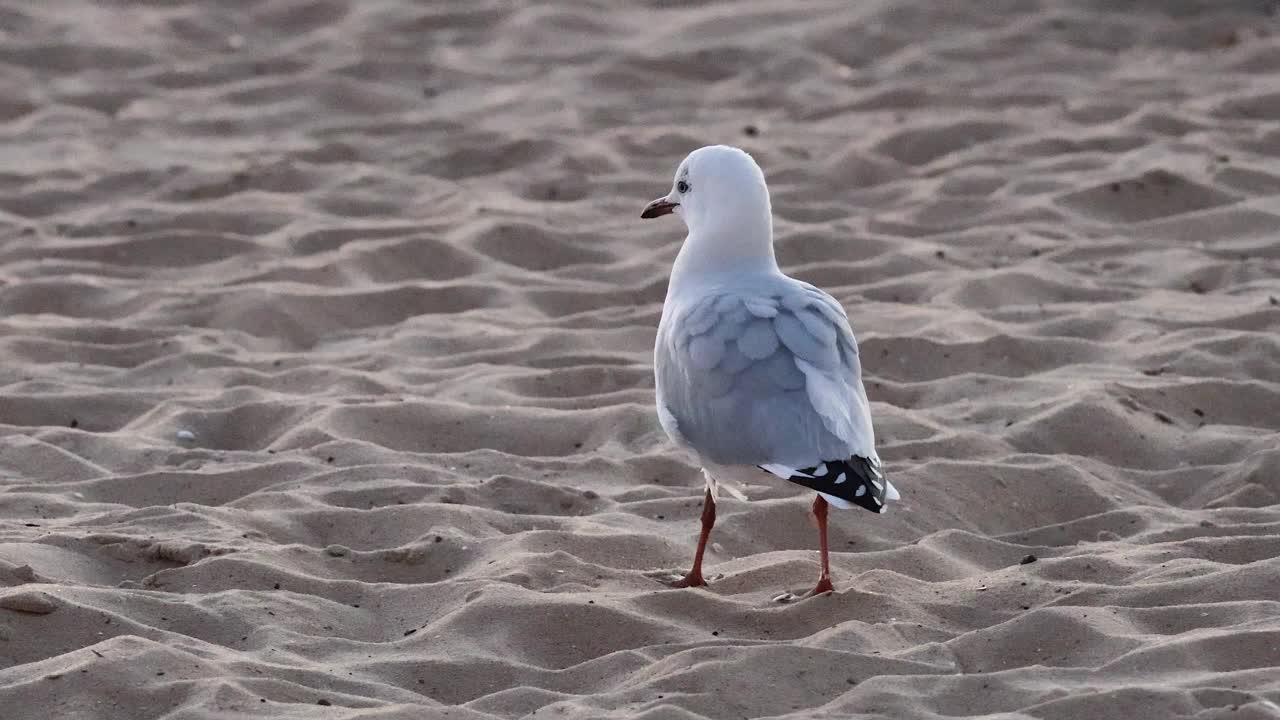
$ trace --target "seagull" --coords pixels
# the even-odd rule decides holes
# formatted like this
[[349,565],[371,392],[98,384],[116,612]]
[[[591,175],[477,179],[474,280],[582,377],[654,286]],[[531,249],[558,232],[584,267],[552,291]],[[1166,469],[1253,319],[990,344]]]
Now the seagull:
[[703,556],[715,520],[718,490],[760,478],[765,473],[815,490],[812,512],[819,528],[821,575],[808,597],[834,591],[829,566],[827,530],[828,505],[881,512],[900,494],[886,478],[875,448],[873,426],[856,341],[841,303],[822,290],[781,273],[774,254],[770,197],[762,170],[751,156],[739,148],[716,145],[693,150],[678,166],[670,193],[647,204],[640,217],[648,219],[675,213],[689,230],[674,263],[655,342],[656,409],[660,425],[674,443],[694,456],[702,467],[706,485],[699,539],[691,570],[672,587],[704,587]]

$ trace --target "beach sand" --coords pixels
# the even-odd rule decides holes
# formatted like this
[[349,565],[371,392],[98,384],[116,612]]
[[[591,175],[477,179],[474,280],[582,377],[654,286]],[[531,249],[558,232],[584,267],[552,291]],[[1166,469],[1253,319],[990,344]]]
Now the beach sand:
[[[1049,719],[1280,718],[1280,21],[1271,2],[1104,1],[624,3],[250,1],[189,3],[59,1],[0,5],[0,718],[11,720],[519,718],[996,717]],[[704,481],[663,435],[653,411],[652,341],[682,225],[637,218],[689,150],[718,141],[753,153],[772,183],[779,262],[844,302],[859,340],[882,458],[904,498],[882,517],[856,510],[832,515],[836,594],[784,605],[771,598],[810,587],[818,572],[809,491],[763,477],[747,502],[724,497],[708,557],[709,589],[668,590],[652,574],[688,568]]]

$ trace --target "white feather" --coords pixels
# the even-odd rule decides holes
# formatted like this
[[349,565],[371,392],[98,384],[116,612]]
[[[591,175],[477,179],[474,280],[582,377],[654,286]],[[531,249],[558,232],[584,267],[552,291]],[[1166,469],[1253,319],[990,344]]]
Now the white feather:
[[813,476],[791,467],[785,465],[773,463],[759,465],[761,468],[774,475],[783,479],[789,479],[794,476],[809,477]]
[[825,493],[819,492],[818,494],[827,500],[828,503],[840,509],[850,509],[854,507],[854,505],[848,501]]

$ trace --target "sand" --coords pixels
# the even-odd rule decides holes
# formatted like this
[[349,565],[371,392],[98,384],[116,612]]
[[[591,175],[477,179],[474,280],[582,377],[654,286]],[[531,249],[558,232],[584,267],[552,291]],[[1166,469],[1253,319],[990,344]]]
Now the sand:
[[[361,1],[105,2],[5,2],[0,23],[0,717],[122,719],[965,717],[1077,719],[1280,718],[1280,21],[1269,1],[929,2],[578,3]],[[771,179],[781,264],[844,302],[858,335],[883,458],[904,499],[888,515],[833,514],[835,595],[783,605],[771,599],[817,578],[817,539],[803,489],[763,479],[748,502],[722,499],[704,590],[665,590],[653,574],[686,569],[696,538],[702,478],[661,433],[652,406],[652,341],[681,225],[637,218],[688,150],[716,141],[749,149]]]

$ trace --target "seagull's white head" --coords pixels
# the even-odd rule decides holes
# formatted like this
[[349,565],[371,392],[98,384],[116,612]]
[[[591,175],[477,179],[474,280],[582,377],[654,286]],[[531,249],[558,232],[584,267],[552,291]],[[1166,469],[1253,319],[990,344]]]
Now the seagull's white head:
[[671,191],[648,204],[641,214],[641,218],[653,218],[673,213],[681,217],[690,232],[681,254],[690,262],[696,260],[691,255],[705,256],[697,264],[702,266],[718,259],[721,266],[756,262],[776,267],[772,246],[772,224],[770,199],[763,172],[753,158],[741,149],[722,145],[701,147],[688,155],[677,169]]

